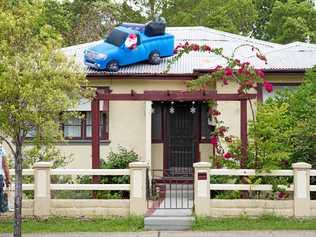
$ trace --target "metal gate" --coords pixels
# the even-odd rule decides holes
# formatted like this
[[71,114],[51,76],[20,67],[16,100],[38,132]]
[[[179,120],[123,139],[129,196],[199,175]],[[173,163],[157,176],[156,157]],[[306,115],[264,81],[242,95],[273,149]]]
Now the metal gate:
[[148,170],[147,175],[147,207],[150,209],[191,209],[193,206],[193,198],[194,193],[193,186],[193,168],[175,168],[177,169],[157,170]]

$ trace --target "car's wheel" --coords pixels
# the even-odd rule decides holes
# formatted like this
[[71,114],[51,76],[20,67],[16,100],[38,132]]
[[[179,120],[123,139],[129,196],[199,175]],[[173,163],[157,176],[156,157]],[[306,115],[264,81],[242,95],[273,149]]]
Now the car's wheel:
[[114,60],[112,60],[107,64],[106,69],[108,71],[113,72],[117,72],[119,69],[119,65],[118,61]]
[[160,64],[161,60],[160,53],[156,51],[152,52],[149,56],[149,60],[148,60],[150,64],[152,64],[156,65]]

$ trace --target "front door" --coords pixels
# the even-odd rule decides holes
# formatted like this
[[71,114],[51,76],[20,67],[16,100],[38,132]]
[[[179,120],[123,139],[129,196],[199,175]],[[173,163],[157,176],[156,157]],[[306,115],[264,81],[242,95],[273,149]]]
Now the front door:
[[164,159],[164,166],[168,173],[168,176],[192,176],[193,172],[193,164],[196,160],[196,154],[198,154],[197,148],[198,144],[197,142],[198,134],[198,109],[190,102],[177,102],[173,104],[166,108],[165,113],[166,122],[165,139],[164,148],[165,146]]

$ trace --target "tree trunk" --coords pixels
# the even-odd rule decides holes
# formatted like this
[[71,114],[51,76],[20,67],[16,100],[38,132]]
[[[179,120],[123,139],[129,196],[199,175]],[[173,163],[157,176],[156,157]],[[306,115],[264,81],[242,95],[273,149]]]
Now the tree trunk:
[[15,167],[15,207],[14,205],[15,214],[14,233],[14,237],[21,237],[22,219],[22,144],[19,142],[17,142],[16,145]]

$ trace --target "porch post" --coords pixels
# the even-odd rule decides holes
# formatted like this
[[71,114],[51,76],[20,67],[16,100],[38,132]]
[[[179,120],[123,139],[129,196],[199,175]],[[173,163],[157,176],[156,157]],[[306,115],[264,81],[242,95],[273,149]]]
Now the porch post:
[[92,119],[92,168],[95,169],[100,167],[100,140],[99,131],[100,115],[99,100],[97,97],[93,99],[91,103]]
[[151,146],[152,144],[151,139],[152,115],[152,102],[150,101],[145,101],[145,161],[151,168]]
[[247,135],[248,124],[247,120],[247,101],[246,99],[242,99],[240,102],[240,131],[241,145],[242,159],[240,162],[241,169],[242,168],[244,168],[244,163],[247,159],[248,140]]

